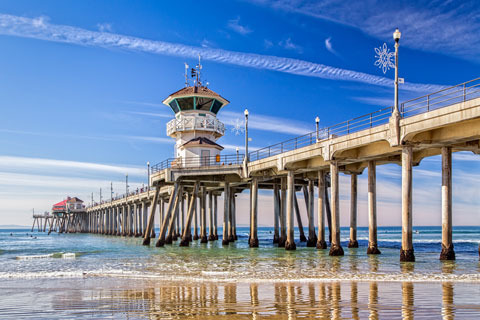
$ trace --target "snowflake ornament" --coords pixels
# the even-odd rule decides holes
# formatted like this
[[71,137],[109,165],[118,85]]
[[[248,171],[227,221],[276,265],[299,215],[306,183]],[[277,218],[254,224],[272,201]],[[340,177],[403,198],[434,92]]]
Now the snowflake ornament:
[[233,125],[232,132],[236,133],[235,134],[235,135],[239,135],[243,133],[244,133],[244,122],[237,118],[234,123]]
[[375,57],[377,59],[373,65],[377,66],[382,69],[382,70],[384,74],[391,68],[395,68],[394,60],[395,54],[394,52],[390,52],[390,51],[387,47],[386,43],[384,43],[383,46],[374,49],[376,54]]

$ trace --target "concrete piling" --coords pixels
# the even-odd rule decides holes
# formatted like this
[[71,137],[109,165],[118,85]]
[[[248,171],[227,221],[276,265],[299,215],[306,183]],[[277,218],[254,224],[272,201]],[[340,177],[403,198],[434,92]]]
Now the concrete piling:
[[207,235],[206,208],[206,198],[207,194],[206,187],[204,186],[200,195],[201,211],[201,233],[200,237],[201,239],[201,243],[207,243],[208,241]]
[[275,183],[273,187],[273,191],[274,209],[274,232],[273,243],[275,244],[279,242],[279,232],[280,206],[280,202],[279,189],[278,184]]
[[294,205],[295,215],[297,220],[297,224],[299,231],[300,238],[300,242],[306,242],[307,240],[304,233],[302,220],[301,219],[300,213],[297,196],[296,195],[295,188],[294,191],[293,195],[294,201]]
[[307,243],[307,247],[316,247],[317,238],[315,230],[314,219],[314,182],[311,178],[308,181],[308,187],[304,188],[304,192],[306,203],[308,222],[308,227],[309,233]]
[[215,240],[214,229],[214,217],[213,198],[213,194],[211,190],[210,192],[208,192],[209,212],[209,234],[208,239],[209,241],[213,241]]
[[229,218],[230,200],[230,189],[229,182],[225,182],[224,187],[224,215],[223,228],[222,245],[227,245],[229,244],[228,237],[228,222]]
[[257,233],[257,225],[258,203],[258,178],[253,178],[251,182],[250,213],[250,228],[249,245],[251,248],[258,247],[259,243]]
[[378,249],[377,234],[377,217],[376,194],[376,164],[374,160],[370,160],[372,161],[368,161],[368,206],[369,228],[369,242],[367,250],[367,254],[381,254],[380,250]]
[[287,199],[287,178],[282,176],[281,181],[281,187],[280,208],[280,238],[278,243],[278,247],[285,247],[286,237],[287,239],[286,221]]
[[400,255],[400,261],[407,262],[411,262],[415,261],[414,251],[412,237],[412,169],[413,151],[411,146],[405,146],[402,150],[402,245]]
[[454,247],[452,239],[452,160],[451,147],[442,147],[442,218],[442,248],[440,256],[440,260],[455,260],[455,256]]
[[286,210],[287,236],[285,244],[285,250],[296,250],[296,245],[294,239],[294,196],[295,192],[294,179],[294,174],[292,170],[289,170],[287,177],[287,199]]
[[317,249],[326,249],[327,245],[325,239],[325,216],[324,212],[325,202],[325,172],[321,170],[318,173],[318,197],[317,210],[318,230],[318,234],[316,246]]
[[348,244],[348,248],[358,248],[357,233],[357,174],[353,173],[351,175],[351,185],[350,208],[350,239]]
[[340,217],[339,194],[339,178],[338,161],[331,161],[330,164],[331,188],[331,195],[332,227],[332,239],[331,246],[329,254],[331,256],[343,256],[344,252],[340,242]]

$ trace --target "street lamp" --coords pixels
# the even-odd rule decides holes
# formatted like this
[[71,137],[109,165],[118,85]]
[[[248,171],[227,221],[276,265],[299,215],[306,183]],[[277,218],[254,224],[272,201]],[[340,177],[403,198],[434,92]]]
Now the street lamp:
[[151,189],[150,188],[150,163],[148,160],[147,165],[147,178],[148,176],[147,185],[147,190]]
[[236,151],[237,165],[239,162],[239,147],[236,147]]
[[128,187],[129,189],[128,182],[128,172],[126,175],[126,197],[128,197]]
[[401,37],[401,33],[397,27],[394,33],[393,32],[393,37],[395,41],[395,93],[394,100],[395,98],[394,105],[394,115],[399,115],[398,96],[398,55],[399,41]]
[[245,120],[245,157],[247,163],[249,159],[248,150],[248,116],[249,114],[248,109],[246,109],[244,110]]
[[316,128],[316,139],[318,142],[319,138],[319,124],[320,118],[318,116],[315,118]]

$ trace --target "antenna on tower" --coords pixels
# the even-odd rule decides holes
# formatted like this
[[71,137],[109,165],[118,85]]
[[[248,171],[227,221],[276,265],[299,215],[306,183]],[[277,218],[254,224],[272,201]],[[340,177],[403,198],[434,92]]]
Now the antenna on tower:
[[201,80],[201,71],[202,67],[201,62],[201,56],[202,55],[198,54],[199,61],[197,67],[197,83],[200,87],[202,85]]
[[189,67],[187,63],[185,61],[184,65],[185,63],[185,87],[188,87],[188,71]]

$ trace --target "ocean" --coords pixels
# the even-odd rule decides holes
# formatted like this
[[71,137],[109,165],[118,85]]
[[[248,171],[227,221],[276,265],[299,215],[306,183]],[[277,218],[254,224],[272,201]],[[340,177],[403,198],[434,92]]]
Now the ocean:
[[52,234],[32,232],[28,229],[0,229],[0,319],[16,318],[49,319],[77,318],[82,319],[211,319],[294,319],[298,318],[339,319],[469,319],[480,318],[480,265],[478,251],[480,240],[480,227],[453,227],[453,238],[457,261],[439,261],[441,233],[441,227],[415,227],[414,242],[416,263],[399,263],[401,227],[378,227],[380,256],[367,255],[368,228],[358,228],[359,249],[348,249],[348,228],[341,228],[341,239],[346,255],[342,257],[329,257],[328,251],[305,247],[305,243],[297,242],[297,251],[287,251],[272,244],[273,228],[260,227],[258,233],[260,248],[248,248],[248,228],[238,227],[238,241],[223,248],[220,241],[201,244],[196,240],[187,248],[178,246],[178,242],[161,248],[141,246],[141,238],[133,238],[86,234]]

